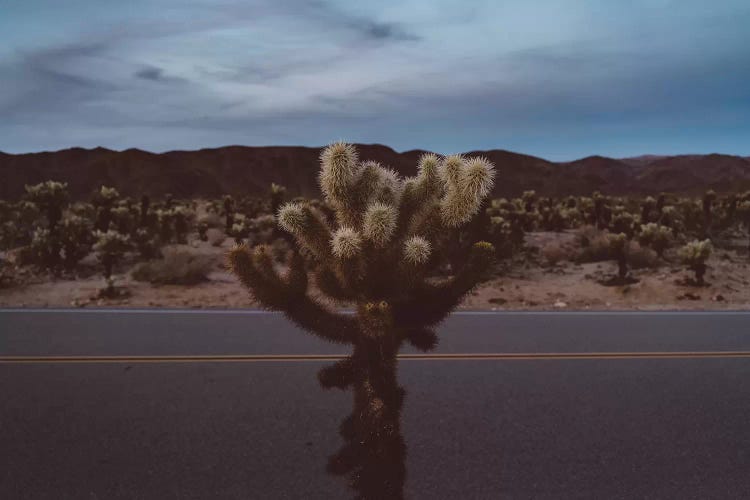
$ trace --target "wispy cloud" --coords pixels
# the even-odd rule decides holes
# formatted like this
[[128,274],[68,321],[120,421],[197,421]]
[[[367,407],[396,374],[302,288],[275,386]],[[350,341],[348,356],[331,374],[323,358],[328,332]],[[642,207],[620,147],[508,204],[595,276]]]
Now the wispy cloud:
[[[324,0],[204,0],[151,2],[135,0],[131,8],[112,8],[90,0],[72,0],[76,8],[60,9],[58,3],[37,1],[37,8],[12,8],[0,23],[8,42],[0,51],[0,150],[21,151],[98,144],[119,148],[134,146],[159,150],[228,144],[321,144],[335,138],[387,143],[401,149],[423,147],[445,152],[498,146],[556,158],[602,153],[676,152],[682,146],[747,154],[750,66],[750,6],[739,0],[709,7],[695,0],[634,1],[625,6],[584,0],[573,9],[567,0],[488,2],[388,0],[376,5]],[[33,21],[45,34],[31,39],[20,27]]]

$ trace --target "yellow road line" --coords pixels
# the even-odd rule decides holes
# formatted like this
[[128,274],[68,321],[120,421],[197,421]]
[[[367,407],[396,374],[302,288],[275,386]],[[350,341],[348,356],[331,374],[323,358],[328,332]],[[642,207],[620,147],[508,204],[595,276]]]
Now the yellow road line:
[[[407,361],[521,360],[595,360],[618,359],[699,359],[722,358],[750,358],[750,351],[718,351],[698,352],[686,351],[684,352],[629,352],[555,353],[466,353],[444,354],[401,354],[397,358]],[[191,355],[139,356],[0,356],[0,364],[87,363],[169,363],[226,362],[286,362],[309,361],[333,361],[341,359],[346,355],[324,355],[310,354],[292,355],[288,354],[274,355]]]

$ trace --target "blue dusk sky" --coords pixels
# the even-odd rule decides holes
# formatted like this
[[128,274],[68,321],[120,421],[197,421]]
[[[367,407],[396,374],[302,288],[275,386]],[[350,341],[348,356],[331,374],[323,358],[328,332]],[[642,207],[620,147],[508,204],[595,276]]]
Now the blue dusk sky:
[[500,148],[560,161],[596,154],[617,157],[645,154],[724,153],[750,156],[750,0],[403,0],[362,2],[335,0],[0,0],[0,150],[13,153],[60,149],[75,146],[123,149],[135,147],[155,152],[231,145],[323,145],[334,140],[386,144],[399,151],[421,148],[443,153]]

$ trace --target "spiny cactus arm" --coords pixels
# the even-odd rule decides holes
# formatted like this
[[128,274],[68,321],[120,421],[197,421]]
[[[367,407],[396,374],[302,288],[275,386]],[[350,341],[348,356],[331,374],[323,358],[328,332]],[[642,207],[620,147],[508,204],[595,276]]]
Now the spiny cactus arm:
[[335,272],[326,266],[320,266],[314,271],[315,281],[318,287],[322,292],[335,300],[344,302],[355,299],[355,293],[350,289],[346,289],[339,280]]
[[263,245],[257,247],[252,251],[245,245],[238,245],[229,253],[229,261],[233,271],[261,304],[268,309],[282,311],[291,320],[299,326],[326,340],[339,343],[353,343],[358,333],[357,321],[352,317],[332,312],[307,294],[308,281],[302,257],[294,252],[289,260],[289,271],[285,277],[280,276],[273,266],[273,261],[268,248]]
[[412,236],[404,241],[402,247],[397,269],[403,289],[411,289],[423,283],[425,277],[430,269],[434,266],[432,246],[428,240],[421,236]]
[[331,247],[332,233],[324,215],[319,211],[303,203],[292,202],[282,206],[277,215],[278,222],[281,228],[292,234],[300,245],[308,249],[322,262],[327,263],[331,261],[332,251]]
[[426,352],[432,351],[438,344],[438,337],[435,331],[429,328],[422,328],[417,327],[413,328],[405,329],[399,332],[402,338],[408,341],[413,346],[421,351]]
[[353,188],[361,168],[358,162],[358,155],[353,145],[340,142],[336,142],[323,149],[320,156],[321,170],[319,176],[319,181],[321,189],[327,202],[336,209],[336,214],[340,224],[354,226],[356,209],[356,198]]
[[326,389],[334,388],[345,389],[353,384],[357,379],[357,370],[355,362],[350,355],[345,358],[338,361],[332,365],[322,368],[318,373],[318,379],[322,387]]
[[400,238],[406,235],[413,218],[424,206],[429,204],[430,200],[436,199],[444,193],[445,186],[439,175],[440,160],[436,154],[427,153],[420,158],[418,166],[418,175],[404,181],[398,208],[399,219],[396,237]]
[[443,174],[447,184],[446,192],[441,201],[441,212],[443,223],[446,227],[456,227],[468,221],[479,209],[481,202],[489,193],[494,183],[495,170],[491,162],[484,158],[477,157],[464,160],[459,157],[448,157],[444,163]]
[[398,324],[407,327],[420,327],[436,325],[445,319],[450,312],[457,306],[466,295],[482,281],[494,260],[494,247],[488,242],[479,242],[474,244],[466,264],[462,267],[454,277],[437,284],[425,283],[412,291],[413,295],[407,300],[394,303],[393,308],[394,321]]

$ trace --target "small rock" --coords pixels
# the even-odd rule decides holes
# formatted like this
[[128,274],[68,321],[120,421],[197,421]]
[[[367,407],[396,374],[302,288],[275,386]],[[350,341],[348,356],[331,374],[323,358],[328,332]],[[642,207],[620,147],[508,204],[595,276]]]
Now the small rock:
[[701,297],[690,292],[686,292],[686,293],[677,297],[677,300],[693,300],[693,301],[702,299],[701,298]]
[[726,300],[724,296],[720,294],[718,294],[713,297],[712,296],[712,300],[717,302],[721,302]]
[[488,300],[489,303],[495,304],[502,305],[507,303],[507,300],[503,298],[499,297],[493,297]]
[[554,307],[557,308],[563,308],[567,307],[567,303],[561,301],[557,301],[554,303]]

